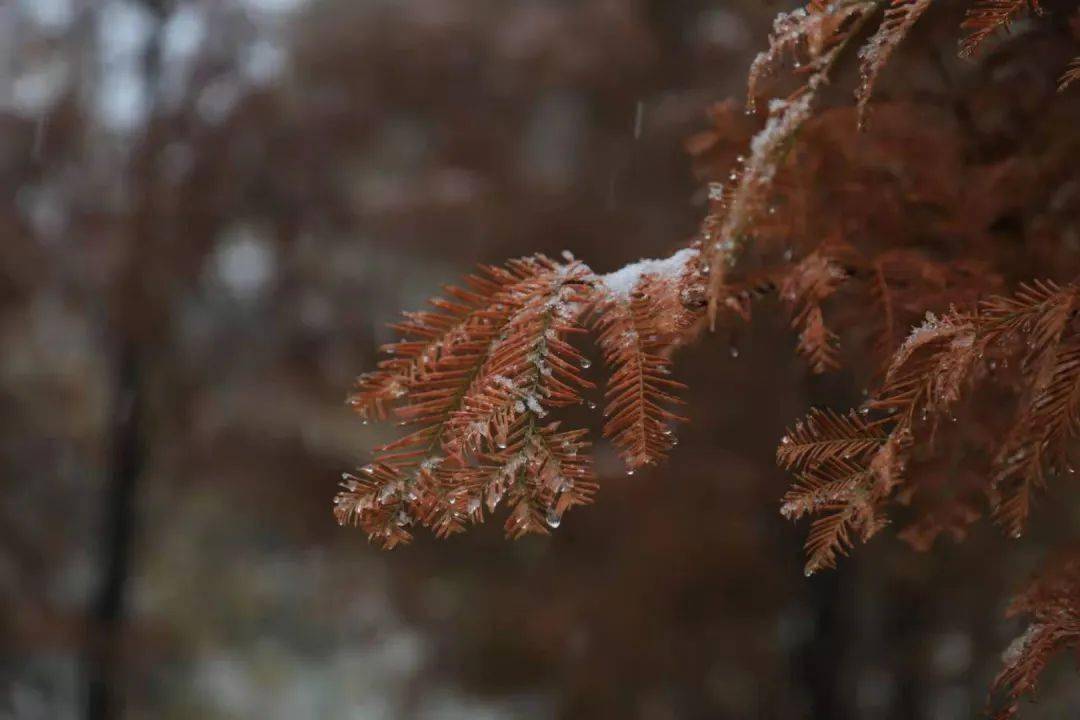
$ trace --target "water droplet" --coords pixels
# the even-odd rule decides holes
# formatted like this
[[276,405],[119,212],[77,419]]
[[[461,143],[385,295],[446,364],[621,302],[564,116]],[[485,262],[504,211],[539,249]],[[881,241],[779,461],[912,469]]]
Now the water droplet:
[[739,350],[736,346],[732,346],[729,351],[732,358],[738,358],[739,356]]
[[580,365],[583,369],[587,369],[591,367],[591,361],[587,359],[582,359],[580,363]]
[[549,526],[553,528],[558,528],[561,523],[561,517],[555,508],[553,507],[548,509],[546,521]]
[[591,400],[589,400],[586,404],[589,410],[594,410],[597,408],[597,403]]
[[498,449],[505,450],[507,447],[507,443],[503,440],[499,440],[496,444],[498,448]]
[[787,445],[791,443],[791,439],[786,435],[781,438],[781,444],[783,445]]
[[814,574],[814,570],[808,568],[804,570],[804,576],[809,578],[810,577]]
[[631,468],[632,469],[628,469],[626,472],[627,475],[630,476],[634,475],[635,471],[635,470]]
[[365,426],[369,424],[369,420],[365,417],[366,418],[361,418],[361,424]]

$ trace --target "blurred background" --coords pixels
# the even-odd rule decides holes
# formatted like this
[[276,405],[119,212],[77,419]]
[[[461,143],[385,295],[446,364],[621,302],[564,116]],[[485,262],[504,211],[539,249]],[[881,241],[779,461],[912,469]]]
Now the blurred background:
[[[1021,627],[1001,616],[1006,601],[1073,519],[1063,503],[1044,503],[1039,528],[1017,543],[983,524],[968,542],[917,555],[887,532],[831,573],[804,579],[801,546],[807,528],[789,526],[777,512],[787,480],[772,462],[784,426],[812,404],[853,405],[861,395],[850,374],[813,379],[794,355],[781,313],[765,314],[751,327],[709,335],[679,358],[678,375],[692,385],[689,426],[668,465],[627,478],[609,448],[597,450],[602,489],[597,505],[571,512],[553,537],[507,542],[495,521],[444,543],[422,533],[413,546],[382,553],[330,516],[336,483],[394,429],[363,425],[343,404],[354,376],[373,365],[388,322],[479,262],[568,248],[602,273],[644,256],[664,256],[693,234],[705,203],[683,142],[706,126],[709,103],[744,93],[745,70],[783,4],[746,0],[3,0],[0,8],[0,392],[0,718],[446,718],[962,718],[979,716],[1002,649]],[[1080,701],[1080,686],[1067,663],[1045,676],[1039,702],[1024,717],[1065,718]]]

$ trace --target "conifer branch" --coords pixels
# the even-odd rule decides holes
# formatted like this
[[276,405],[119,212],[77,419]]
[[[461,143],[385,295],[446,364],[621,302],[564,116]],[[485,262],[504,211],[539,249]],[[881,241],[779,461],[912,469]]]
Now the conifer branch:
[[895,415],[898,425],[909,429],[914,427],[916,419],[935,421],[960,399],[982,350],[982,343],[977,339],[976,326],[972,317],[953,311],[939,319],[929,312],[922,325],[915,328],[894,355],[888,367],[883,386],[869,407]]
[[[578,399],[572,384],[579,377],[565,357],[580,358],[563,337],[574,330],[573,321],[584,311],[582,292],[592,273],[574,260],[563,266],[541,255],[512,261],[504,268],[484,268],[485,277],[468,277],[469,290],[446,289],[455,301],[437,299],[431,303],[443,313],[413,313],[396,328],[406,339],[384,348],[396,357],[362,379],[361,387],[350,401],[363,416],[384,411],[388,401],[399,401],[395,411],[402,422],[420,427],[404,437],[377,449],[375,462],[361,469],[361,476],[348,475],[334,504],[338,521],[360,524],[373,537],[389,547],[411,539],[407,527],[419,519],[443,536],[460,531],[478,500],[460,489],[474,481],[473,466],[481,437],[491,445],[510,441],[511,431],[520,428],[519,416],[546,413],[545,406],[562,406]],[[505,392],[505,371],[525,382],[518,396]],[[500,448],[490,448],[484,457],[491,462],[504,458]],[[385,388],[394,388],[393,396],[387,398]]]
[[782,438],[777,450],[777,463],[784,469],[810,469],[827,461],[844,460],[864,461],[886,441],[886,435],[879,424],[870,423],[864,416],[854,411],[841,415],[830,409],[823,410],[813,409],[805,419],[800,421]]
[[466,289],[446,288],[451,300],[432,300],[438,312],[409,313],[395,328],[404,338],[384,348],[393,357],[362,377],[350,402],[364,419],[385,417],[391,409],[402,423],[416,428],[403,437],[376,449],[374,460],[357,474],[346,474],[334,506],[339,522],[359,525],[386,548],[411,540],[410,526],[418,521],[443,538],[483,520],[483,506],[492,513],[503,500],[512,508],[505,530],[512,537],[548,531],[568,508],[590,502],[597,488],[584,430],[560,430],[559,422],[545,419],[552,411],[584,402],[582,393],[595,387],[580,374],[590,363],[568,340],[585,331],[579,320],[593,308],[606,361],[617,369],[608,390],[610,417],[604,431],[622,449],[630,469],[659,461],[674,444],[669,424],[682,419],[665,406],[682,402],[672,392],[684,386],[665,377],[672,352],[695,332],[704,307],[704,273],[697,248],[685,248],[666,260],[642,261],[600,278],[569,255],[563,264],[541,255],[510,261],[505,268],[483,268],[482,275],[466,278]]
[[[890,477],[880,485],[893,488],[903,482],[908,446],[920,445],[922,455],[932,455],[935,429],[985,379],[987,355],[1018,354],[1020,402],[1013,425],[992,462],[992,473],[987,490],[993,517],[1010,535],[1018,537],[1026,524],[1036,494],[1046,487],[1047,477],[1068,468],[1067,448],[1080,434],[1080,339],[1073,327],[1078,301],[1078,288],[1046,281],[1023,286],[1011,297],[990,296],[973,314],[953,310],[939,318],[930,314],[892,355],[881,387],[863,411],[885,414],[881,420],[869,421],[854,413],[846,417],[830,412],[815,411],[783,439],[776,453],[779,466],[797,471],[792,490],[785,499],[784,514],[793,518],[820,512],[828,516],[814,526],[808,548],[812,558],[808,568],[828,567],[845,552],[856,529],[877,527],[880,506],[890,497],[886,491],[859,495],[854,477]],[[959,497],[920,519],[903,534],[914,546],[926,548],[941,531],[959,538],[980,514],[967,499]],[[888,430],[888,440],[874,450]]]
[[[629,471],[661,461],[673,449],[685,385],[670,377],[673,353],[695,336],[706,316],[713,327],[722,312],[750,320],[752,301],[774,293],[788,310],[798,349],[814,373],[840,365],[840,340],[869,338],[885,365],[859,411],[813,410],[780,441],[776,462],[795,477],[780,506],[786,519],[814,517],[806,543],[806,574],[832,567],[859,542],[866,542],[888,525],[890,505],[917,503],[921,512],[899,535],[916,549],[926,549],[943,533],[959,541],[982,513],[976,502],[988,497],[988,514],[1013,537],[1023,532],[1039,492],[1069,465],[1069,449],[1080,434],[1080,285],[1042,281],[1022,286],[1014,295],[976,299],[997,288],[1000,279],[984,266],[948,254],[952,237],[983,239],[1007,206],[982,197],[999,177],[994,167],[961,192],[900,173],[885,216],[903,218],[903,240],[875,236],[886,223],[834,211],[833,205],[906,161],[887,132],[876,146],[870,182],[854,172],[839,189],[825,180],[819,193],[806,186],[824,164],[842,163],[867,171],[832,135],[863,124],[878,82],[900,45],[931,6],[931,0],[811,0],[805,8],[777,16],[768,45],[749,69],[747,105],[753,113],[769,79],[790,62],[795,92],[769,102],[762,129],[751,139],[748,127],[702,133],[689,144],[699,162],[733,136],[750,143],[746,158],[738,156],[725,182],[712,183],[698,241],[663,260],[643,260],[602,276],[567,254],[561,262],[537,255],[482,269],[394,326],[402,340],[384,347],[388,356],[359,378],[349,402],[365,421],[396,418],[411,430],[377,450],[371,463],[344,478],[334,509],[339,522],[357,524],[385,548],[409,541],[414,523],[446,538],[507,505],[506,533],[513,538],[558,527],[567,508],[591,502],[598,488],[586,429],[564,429],[558,411],[585,401],[593,384],[582,375],[590,361],[570,340],[587,332],[582,319],[588,316],[607,369],[603,434],[614,444]],[[1080,644],[1080,583],[1072,566],[1039,579],[1013,606],[1033,617],[1031,628],[1008,653],[997,686],[1009,695],[1011,714],[1055,651]],[[978,0],[965,16],[960,52],[967,56],[1027,12],[1041,13],[1037,0]],[[847,49],[869,34],[857,55],[860,75],[853,108],[815,115],[815,104]],[[1010,396],[995,406],[1016,409],[999,427],[952,423],[986,391]],[[1078,58],[1058,80],[1062,91],[1080,76]],[[839,294],[868,300],[845,313]],[[996,360],[1013,360],[1012,372],[994,373]],[[959,207],[944,219],[934,214],[951,203]],[[929,208],[934,220],[907,222]]]
[[974,6],[968,10],[960,27],[967,32],[960,43],[960,55],[966,57],[971,56],[976,53],[984,41],[1000,30],[1008,31],[1014,21],[1029,10],[1037,14],[1042,12],[1038,0],[976,0]]
[[1058,91],[1063,92],[1071,85],[1078,80],[1080,80],[1080,55],[1070,61],[1066,69],[1062,74],[1058,82]]
[[897,48],[911,31],[917,21],[931,5],[932,0],[891,0],[884,13],[884,18],[873,35],[859,50],[860,72],[861,80],[855,92],[858,114],[858,123],[860,127],[865,126],[869,103],[879,76]]
[[[613,372],[604,395],[606,400],[604,433],[618,448],[629,471],[661,461],[677,442],[670,425],[687,420],[668,408],[685,403],[677,394],[687,386],[670,378],[670,353],[686,336],[701,316],[704,293],[700,255],[695,248],[680,252],[667,261],[677,266],[674,272],[657,265],[625,269],[601,279],[609,291],[598,304],[595,324],[605,363]],[[631,273],[638,273],[636,278],[627,278]]]
[[781,282],[779,289],[780,298],[789,306],[792,316],[791,327],[799,331],[797,350],[808,361],[813,372],[820,374],[839,367],[839,357],[838,336],[825,325],[822,305],[850,277],[843,261],[853,262],[854,249],[842,243],[826,242],[793,266]]
[[831,71],[852,39],[857,36],[877,5],[875,0],[858,2],[812,2],[804,9],[780,15],[768,48],[755,61],[750,71],[748,107],[754,110],[759,79],[774,67],[788,52],[796,52],[799,65],[808,75],[807,80],[787,100],[775,99],[770,103],[766,125],[751,141],[750,155],[741,172],[735,173],[729,187],[716,189],[718,217],[706,218],[704,237],[707,261],[710,268],[709,305],[710,324],[714,326],[719,312],[729,269],[736,264],[754,223],[765,214],[776,173],[796,134],[810,116],[817,93],[827,84]]
[[1003,668],[996,677],[993,684],[995,690],[1005,694],[1006,701],[995,716],[999,720],[1015,717],[1022,697],[1034,693],[1038,679],[1051,659],[1062,650],[1080,648],[1080,558],[1073,552],[1052,563],[1013,600],[1006,612],[1007,617],[1026,616],[1030,618],[1028,628],[1010,644],[1002,654]]
[[901,481],[911,437],[907,428],[897,428],[887,436],[879,423],[870,423],[857,413],[842,416],[830,411],[814,410],[783,437],[777,452],[778,465],[787,469],[799,469],[792,488],[784,497],[780,512],[786,519],[795,520],[807,515],[822,514],[813,524],[806,543],[807,558],[806,574],[834,567],[838,558],[847,554],[855,539],[867,541],[888,523],[882,509]]
[[944,535],[951,537],[953,541],[959,543],[966,538],[970,527],[981,518],[982,514],[972,499],[963,497],[950,500],[924,512],[897,534],[898,539],[904,541],[913,549],[919,552],[928,552],[938,537]]

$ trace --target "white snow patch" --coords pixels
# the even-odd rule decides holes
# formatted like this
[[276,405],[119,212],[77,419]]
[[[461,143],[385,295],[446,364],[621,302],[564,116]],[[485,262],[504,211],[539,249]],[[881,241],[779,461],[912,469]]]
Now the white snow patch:
[[1015,638],[1003,652],[1001,656],[1002,661],[1005,665],[1010,666],[1018,662],[1032,639],[1042,627],[1036,623],[1031,623],[1022,634]]
[[685,271],[688,264],[699,255],[699,250],[692,248],[685,248],[665,259],[643,259],[611,273],[601,276],[601,280],[615,297],[624,300],[628,299],[631,293],[644,276],[653,276],[663,278],[678,279]]

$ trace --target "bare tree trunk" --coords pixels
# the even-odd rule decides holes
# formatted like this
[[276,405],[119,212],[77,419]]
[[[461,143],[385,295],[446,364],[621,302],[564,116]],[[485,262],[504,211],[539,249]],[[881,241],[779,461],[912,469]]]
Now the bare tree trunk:
[[[86,720],[110,720],[123,716],[122,683],[125,661],[123,657],[128,588],[136,539],[137,522],[136,495],[150,449],[147,427],[146,383],[153,340],[165,317],[151,289],[151,273],[155,255],[157,149],[160,141],[152,106],[141,140],[130,164],[130,182],[138,197],[134,209],[126,264],[107,304],[110,336],[117,350],[110,438],[110,479],[104,512],[101,589],[91,611],[86,660]],[[144,55],[144,74],[149,103],[154,104],[159,92],[161,27],[166,13],[166,0],[142,0],[156,21]]]
[[135,497],[138,480],[143,470],[145,446],[141,424],[142,410],[140,367],[134,343],[128,338],[124,342],[118,362],[111,422],[112,446],[110,450],[111,480],[108,490],[104,530],[105,538],[103,557],[104,572],[100,593],[93,610],[87,661],[87,694],[86,717],[90,720],[105,720],[122,716],[122,710],[117,689],[122,669],[121,652],[127,581],[129,576],[135,525]]

